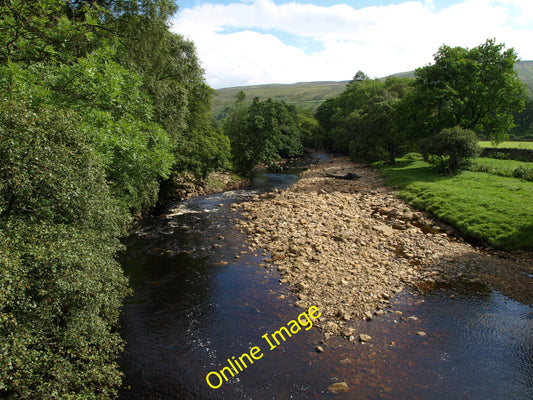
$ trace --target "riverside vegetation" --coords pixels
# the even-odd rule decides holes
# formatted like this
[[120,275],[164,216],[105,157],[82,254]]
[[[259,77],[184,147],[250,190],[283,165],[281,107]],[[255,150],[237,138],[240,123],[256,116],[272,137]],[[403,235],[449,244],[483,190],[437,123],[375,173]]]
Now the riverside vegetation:
[[[178,5],[172,0],[145,1],[83,0],[7,0],[0,3],[0,222],[0,398],[16,399],[106,399],[115,397],[122,378],[116,360],[124,344],[118,333],[119,308],[130,289],[116,257],[122,249],[120,239],[131,226],[132,216],[155,205],[158,199],[174,194],[186,175],[199,180],[213,171],[233,170],[244,173],[261,164],[279,169],[279,159],[301,154],[305,148],[330,148],[368,161],[387,160],[392,164],[400,156],[416,147],[420,140],[431,136],[443,144],[443,148],[426,148],[428,160],[440,158],[442,166],[455,173],[465,159],[477,153],[472,131],[499,142],[512,126],[513,116],[523,108],[525,92],[513,68],[517,55],[491,40],[472,50],[443,46],[437,54],[435,64],[416,71],[414,80],[392,78],[384,82],[371,80],[360,72],[341,95],[322,104],[314,115],[282,102],[256,99],[246,104],[241,94],[220,126],[211,117],[212,90],[205,82],[193,42],[169,31],[168,24]],[[377,234],[388,235],[390,226],[374,223],[366,241],[378,244]],[[407,260],[419,256],[416,249],[402,248],[400,239],[382,250],[404,252]],[[402,273],[394,271],[388,279],[391,290],[398,287]],[[346,210],[343,219],[356,219],[357,210]],[[344,236],[349,230],[339,232],[339,243],[355,241]],[[378,247],[368,250],[377,258]],[[384,278],[391,271],[378,269]],[[382,300],[391,291],[383,289]],[[286,273],[297,276],[297,269]]]
[[[87,0],[9,0],[0,3],[0,201],[0,354],[0,397],[24,399],[106,399],[116,397],[122,376],[116,361],[124,344],[117,331],[121,304],[130,289],[116,257],[123,248],[119,239],[131,228],[132,217],[155,206],[158,199],[180,198],[204,191],[220,190],[232,174],[220,174],[233,168],[242,172],[258,163],[273,163],[281,157],[295,155],[303,151],[297,110],[278,102],[256,102],[242,122],[249,128],[245,149],[237,136],[228,137],[211,119],[211,99],[214,92],[205,82],[193,42],[169,31],[169,18],[178,10],[175,0],[141,1]],[[219,172],[211,186],[190,187],[192,182],[206,178],[213,170]]]
[[210,109],[212,90],[205,83],[193,43],[169,31],[167,23],[178,7],[172,0],[148,1],[119,1],[10,0],[0,2],[0,352],[0,398],[22,399],[107,399],[115,397],[121,381],[121,373],[116,361],[124,344],[117,330],[121,304],[128,291],[127,281],[115,257],[122,248],[119,238],[128,231],[132,215],[153,206],[157,200],[162,182],[169,191],[174,177],[186,173],[201,177],[213,170],[229,166],[230,140],[211,124]]

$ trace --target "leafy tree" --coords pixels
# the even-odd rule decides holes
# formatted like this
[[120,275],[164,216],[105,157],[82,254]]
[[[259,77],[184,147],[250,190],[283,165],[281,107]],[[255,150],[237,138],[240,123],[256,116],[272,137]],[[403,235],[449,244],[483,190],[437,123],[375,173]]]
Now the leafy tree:
[[126,44],[119,52],[118,57],[121,63],[140,72],[144,82],[143,88],[153,102],[154,121],[162,126],[174,142],[173,151],[177,162],[174,167],[174,174],[189,171],[200,177],[204,177],[213,170],[228,167],[230,155],[229,140],[216,130],[211,115],[211,102],[214,91],[206,84],[194,44],[181,36],[168,31],[165,21],[137,16],[135,24],[129,23],[125,28],[127,33]]
[[351,83],[358,82],[371,79],[370,78],[367,74],[360,70],[354,75],[354,76],[351,82]]
[[394,164],[395,157],[406,148],[409,141],[405,135],[405,131],[397,127],[397,121],[400,101],[410,89],[412,80],[406,79],[390,78],[385,81],[371,80],[363,73],[359,71],[351,82],[347,85],[346,90],[334,99],[324,103],[318,108],[315,115],[329,139],[324,141],[329,144],[333,150],[351,155],[352,158],[367,161],[387,159]]
[[525,109],[519,113],[515,113],[514,119],[516,126],[510,133],[512,135],[516,137],[522,137],[526,136],[533,139],[533,98],[528,98],[525,103]]
[[271,99],[262,102],[256,96],[250,105],[244,103],[244,98],[238,100],[226,120],[223,127],[224,133],[231,139],[231,145],[236,167],[241,172],[248,172],[254,167],[261,164],[265,164],[271,167],[275,166],[282,158],[295,156],[304,152],[298,124],[298,115],[295,107],[281,102],[276,102]]
[[115,196],[120,199],[124,207],[137,212],[153,205],[157,199],[160,180],[168,177],[174,162],[171,139],[161,126],[153,122],[153,107],[149,97],[143,90],[143,81],[141,76],[128,70],[113,60],[115,50],[108,47],[102,47],[80,59],[74,64],[46,70],[52,76],[47,78],[50,82],[50,97],[48,101],[64,108],[70,107],[82,116],[82,122],[92,138],[95,148],[100,154]]
[[521,110],[524,104],[525,90],[514,68],[518,56],[513,49],[504,50],[504,44],[498,44],[492,39],[472,49],[457,47],[442,46],[434,57],[434,64],[417,69],[415,73],[415,85],[414,98],[410,99],[411,121],[409,128],[416,134],[425,137],[447,128],[458,126],[480,133],[484,133],[496,142],[502,141],[513,126],[513,113]]
[[331,149],[333,145],[330,132],[335,128],[336,122],[334,119],[336,113],[338,109],[337,100],[338,97],[334,98],[328,99],[321,104],[317,109],[314,116],[325,133],[324,144],[325,148]]
[[457,171],[461,165],[463,163],[470,158],[475,158],[481,152],[476,134],[471,130],[464,129],[460,127],[447,128],[422,140],[421,143],[421,151],[427,159],[429,155],[436,156],[442,169],[446,174],[450,175]]
[[86,131],[80,128],[80,117],[75,113],[45,106],[35,107],[23,99],[15,96],[4,99],[0,106],[0,288],[0,350],[3,361],[0,365],[0,398],[42,399],[63,398],[89,399],[114,397],[120,378],[116,357],[122,346],[122,341],[116,332],[121,302],[126,293],[126,281],[115,259],[115,252],[122,247],[117,237],[125,231],[127,219],[110,191],[101,165]]
[[65,2],[60,0],[5,0],[0,3],[0,63],[17,62],[33,63],[42,61],[63,60],[73,55],[68,51],[88,39],[89,31],[87,24],[83,23],[73,23],[65,13]]
[[381,90],[375,93],[374,97],[369,99],[367,105],[352,114],[352,117],[358,115],[358,121],[352,122],[355,129],[352,134],[352,140],[350,144],[350,154],[352,158],[373,161],[386,159],[394,165],[396,157],[404,153],[409,147],[411,142],[403,130],[398,128],[396,122],[398,118],[399,106],[401,100],[411,87],[411,80],[391,77],[384,82]]
[[124,344],[117,332],[120,307],[127,290],[127,282],[115,258],[121,246],[118,238],[125,234],[131,218],[129,210],[137,211],[154,204],[160,181],[167,178],[174,167],[201,171],[222,167],[229,156],[229,139],[213,128],[209,114],[212,90],[205,84],[193,44],[168,30],[166,23],[176,8],[175,1],[71,0],[0,0],[0,216],[0,398],[41,399],[110,399],[116,396],[121,376],[116,360]]
[[323,149],[325,146],[326,137],[324,129],[320,125],[318,121],[314,118],[311,111],[305,110],[299,110],[298,117],[300,134],[301,132],[302,143],[305,148],[312,149]]
[[[360,119],[364,113],[364,109],[367,107],[383,88],[384,83],[378,80],[374,80],[366,79],[363,73],[359,72],[354,79],[347,86],[344,92],[331,101],[323,104],[317,110],[316,117],[322,126],[326,131],[329,138],[329,143],[332,149],[337,152],[348,154],[350,147],[350,143],[358,133],[360,129]],[[355,79],[360,75],[360,79]]]

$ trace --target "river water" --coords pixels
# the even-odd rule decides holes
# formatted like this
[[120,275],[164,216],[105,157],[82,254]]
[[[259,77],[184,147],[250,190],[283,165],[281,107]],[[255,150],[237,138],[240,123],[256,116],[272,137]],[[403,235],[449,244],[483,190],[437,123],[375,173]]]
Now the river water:
[[[422,294],[407,288],[391,299],[391,308],[383,315],[369,322],[362,321],[356,324],[356,332],[371,335],[373,340],[362,345],[334,337],[323,344],[321,332],[317,328],[302,329],[271,350],[263,335],[279,330],[305,310],[294,307],[294,298],[287,285],[280,285],[277,271],[258,267],[265,255],[247,250],[246,235],[234,229],[234,219],[240,215],[229,206],[265,190],[287,187],[298,179],[299,169],[291,169],[282,174],[259,173],[250,188],[201,197],[174,204],[165,215],[145,220],[126,241],[127,250],[121,261],[135,293],[124,304],[121,333],[128,343],[120,362],[125,375],[121,399],[344,399],[533,399],[533,308],[513,301],[481,284],[458,282],[434,288]],[[235,360],[255,347],[260,349],[242,371],[236,365],[231,378],[229,360]],[[208,384],[205,377],[213,371],[219,374],[223,367],[229,379],[214,390]],[[327,388],[335,382],[346,382],[349,392],[333,394]],[[211,385],[219,385],[216,373],[211,375]],[[320,343],[325,351],[318,354],[314,348]]]

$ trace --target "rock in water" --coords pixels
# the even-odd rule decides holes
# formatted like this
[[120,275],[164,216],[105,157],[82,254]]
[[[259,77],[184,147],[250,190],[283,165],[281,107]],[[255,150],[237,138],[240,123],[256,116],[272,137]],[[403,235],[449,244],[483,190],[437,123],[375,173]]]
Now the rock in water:
[[371,336],[370,336],[366,334],[360,334],[359,336],[359,340],[364,343],[365,342],[367,342],[371,340]]
[[344,382],[338,382],[336,383],[335,383],[329,387],[328,386],[328,390],[332,393],[336,394],[337,393],[344,393],[348,392],[349,389],[347,384]]

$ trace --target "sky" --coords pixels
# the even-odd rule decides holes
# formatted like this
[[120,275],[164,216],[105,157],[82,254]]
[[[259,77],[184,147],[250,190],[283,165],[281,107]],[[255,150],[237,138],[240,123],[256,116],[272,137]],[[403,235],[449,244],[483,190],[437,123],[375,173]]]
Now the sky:
[[323,0],[178,0],[179,9],[172,19],[171,30],[191,40],[195,43],[207,83],[215,89],[227,87],[263,84],[351,80],[359,69],[372,78],[413,70],[433,62],[433,56],[443,44],[471,48],[478,46],[490,38],[515,49],[521,60],[533,60],[533,0]]

